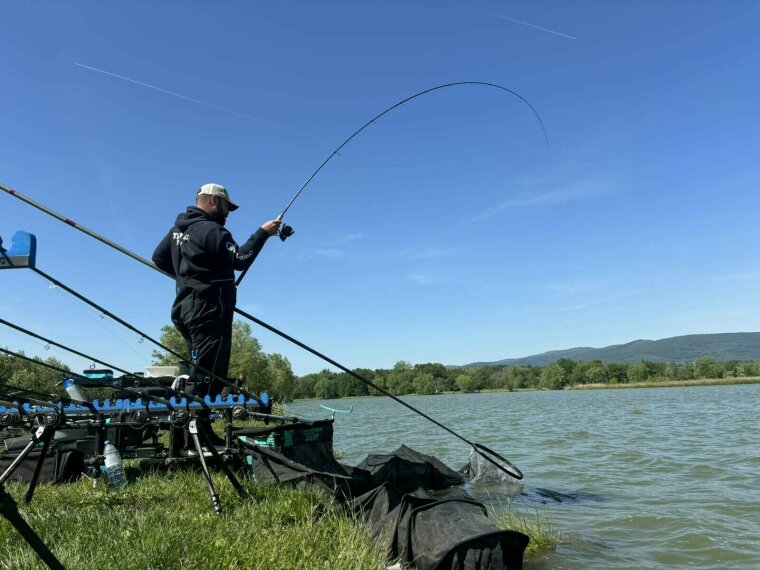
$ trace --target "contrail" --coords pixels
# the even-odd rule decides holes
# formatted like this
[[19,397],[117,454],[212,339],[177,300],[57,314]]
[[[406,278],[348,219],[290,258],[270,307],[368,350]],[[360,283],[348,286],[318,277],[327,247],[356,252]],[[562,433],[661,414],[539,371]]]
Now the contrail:
[[290,128],[237,112],[233,110],[193,98],[168,90],[107,71],[79,63],[74,62],[74,65],[114,77],[167,94],[192,102],[216,109],[243,118],[262,124],[297,133],[301,135],[308,136],[301,132]]
[[523,25],[560,36],[573,40],[577,40],[578,38],[536,25],[532,24],[516,19],[499,14],[491,12],[485,12],[488,14],[497,17],[501,18]]

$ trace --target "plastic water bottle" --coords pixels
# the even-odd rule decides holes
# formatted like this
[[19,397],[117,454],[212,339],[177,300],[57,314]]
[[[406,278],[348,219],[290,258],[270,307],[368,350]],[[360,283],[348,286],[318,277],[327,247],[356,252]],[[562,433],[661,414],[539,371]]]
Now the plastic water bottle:
[[119,452],[110,441],[106,441],[104,446],[105,466],[107,478],[110,485],[115,488],[121,488],[127,485],[127,480],[123,465],[123,461]]
[[72,399],[83,401],[86,401],[85,397],[82,394],[74,380],[70,378],[68,378],[63,381],[63,386],[65,390]]

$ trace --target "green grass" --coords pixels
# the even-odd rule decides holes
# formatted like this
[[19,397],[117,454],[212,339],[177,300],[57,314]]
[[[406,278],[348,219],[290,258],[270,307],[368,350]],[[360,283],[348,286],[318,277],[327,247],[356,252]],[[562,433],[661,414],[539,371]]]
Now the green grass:
[[[242,482],[249,496],[241,499],[222,474],[213,474],[224,512],[220,518],[214,515],[205,483],[199,472],[172,471],[167,473],[147,473],[138,475],[125,490],[110,490],[102,479],[94,489],[91,479],[65,485],[44,484],[37,487],[32,505],[21,505],[27,484],[8,484],[6,488],[19,504],[22,515],[69,570],[99,568],[130,569],[323,569],[376,569],[384,567],[384,552],[370,537],[364,525],[346,516],[329,498],[309,491],[262,485],[250,480]],[[5,518],[0,518],[0,568],[10,570],[46,568]]]
[[518,531],[528,536],[530,540],[525,552],[526,555],[553,549],[561,542],[562,537],[560,532],[552,528],[548,517],[542,514],[536,509],[533,514],[515,510],[510,503],[505,504],[498,504],[490,507],[490,517],[495,519],[501,529]]

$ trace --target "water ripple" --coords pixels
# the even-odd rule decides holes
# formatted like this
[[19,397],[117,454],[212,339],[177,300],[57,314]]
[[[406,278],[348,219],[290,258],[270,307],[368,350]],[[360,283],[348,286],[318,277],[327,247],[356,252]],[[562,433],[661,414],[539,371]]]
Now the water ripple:
[[[407,401],[466,437],[504,454],[526,474],[521,486],[470,486],[467,490],[482,501],[543,514],[566,539],[556,549],[526,560],[525,570],[584,569],[679,568],[756,570],[760,565],[760,497],[757,486],[760,476],[759,429],[760,385],[621,390],[502,393],[404,397]],[[354,414],[336,416],[335,445],[347,463],[357,463],[369,453],[389,452],[403,443],[422,452],[435,455],[456,469],[468,462],[468,446],[387,398],[352,399]],[[293,414],[322,416],[316,402],[297,402],[290,407]]]

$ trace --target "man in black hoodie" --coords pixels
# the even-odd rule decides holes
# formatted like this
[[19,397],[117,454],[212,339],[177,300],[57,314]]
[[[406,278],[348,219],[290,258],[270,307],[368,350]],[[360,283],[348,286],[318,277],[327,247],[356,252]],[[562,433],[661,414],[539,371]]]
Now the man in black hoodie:
[[196,193],[196,206],[191,206],[177,217],[174,226],[158,245],[152,258],[157,267],[176,277],[176,296],[171,313],[172,321],[187,343],[191,359],[198,369],[190,372],[192,388],[198,396],[215,395],[221,392],[224,385],[209,374],[226,379],[230,360],[232,322],[236,300],[235,271],[245,270],[251,265],[269,237],[277,233],[280,221],[274,219],[263,224],[242,246],[238,246],[224,225],[227,215],[239,207],[230,200],[227,190],[219,184],[204,184]]

